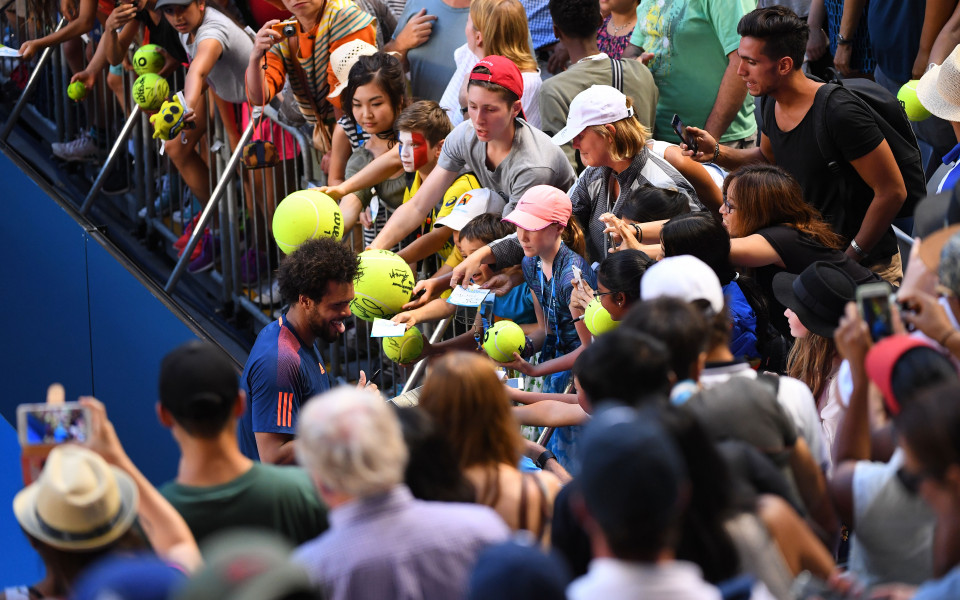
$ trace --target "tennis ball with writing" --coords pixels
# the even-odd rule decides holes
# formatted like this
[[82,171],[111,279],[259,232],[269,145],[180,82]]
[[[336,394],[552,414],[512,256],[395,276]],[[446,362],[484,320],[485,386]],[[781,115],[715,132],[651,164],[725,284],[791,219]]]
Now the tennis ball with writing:
[[78,102],[82,100],[86,97],[88,90],[84,83],[78,80],[69,84],[67,90],[67,94],[70,99]]
[[392,361],[403,364],[409,363],[420,357],[424,344],[422,334],[416,327],[410,327],[402,337],[384,337],[382,342],[383,352]]
[[140,47],[134,54],[132,63],[134,70],[138,76],[148,73],[159,73],[162,69],[165,63],[165,58],[160,47],[153,44],[147,44]]
[[272,222],[273,235],[278,246],[285,254],[290,254],[307,240],[329,237],[340,241],[343,233],[343,217],[338,204],[326,194],[315,190],[301,190],[293,193],[284,198],[277,207]]
[[143,109],[149,111],[154,111],[159,109],[170,94],[169,83],[162,77],[153,73],[147,73],[137,78],[132,87],[132,96],[135,102]]
[[602,305],[599,298],[595,298],[586,306],[584,320],[587,327],[593,336],[598,336],[611,330],[616,328],[620,323],[613,320],[611,315]]
[[482,344],[484,351],[493,359],[498,362],[512,362],[514,352],[522,352],[526,344],[525,335],[520,326],[513,322],[504,320],[496,323],[485,331]]
[[414,276],[408,264],[400,257],[394,253],[386,250],[367,250],[359,255],[360,262],[354,282],[355,297],[351,304],[351,310],[357,317],[366,321],[372,321],[377,318],[388,319],[402,310],[402,306],[410,300],[414,284]]
[[920,80],[910,80],[900,88],[897,98],[904,109],[909,120],[915,122],[922,121],[930,117],[931,113],[922,105],[917,95],[917,86]]

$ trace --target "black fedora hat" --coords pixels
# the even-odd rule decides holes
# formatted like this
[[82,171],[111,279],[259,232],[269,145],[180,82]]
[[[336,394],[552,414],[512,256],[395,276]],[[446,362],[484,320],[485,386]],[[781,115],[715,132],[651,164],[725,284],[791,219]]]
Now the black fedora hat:
[[850,275],[837,266],[829,262],[819,261],[810,265],[798,275],[785,272],[778,273],[774,276],[772,285],[774,294],[777,300],[796,314],[802,324],[810,331],[823,337],[832,338],[847,303],[855,299],[857,285]]

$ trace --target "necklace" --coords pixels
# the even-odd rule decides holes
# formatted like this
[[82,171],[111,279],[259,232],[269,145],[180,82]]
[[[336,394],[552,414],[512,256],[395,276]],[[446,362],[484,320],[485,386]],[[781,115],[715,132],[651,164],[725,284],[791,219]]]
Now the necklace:
[[620,26],[615,26],[613,23],[613,17],[611,16],[610,24],[613,28],[612,35],[615,36],[622,30],[629,26],[633,26],[636,22],[635,18],[627,22]]

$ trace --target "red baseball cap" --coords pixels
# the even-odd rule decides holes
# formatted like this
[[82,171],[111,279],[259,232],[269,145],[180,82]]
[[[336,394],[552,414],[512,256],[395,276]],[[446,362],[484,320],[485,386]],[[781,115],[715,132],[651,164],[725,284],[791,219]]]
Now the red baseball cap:
[[895,398],[892,385],[892,376],[895,365],[906,352],[915,348],[922,347],[934,348],[929,343],[920,338],[906,335],[892,335],[877,342],[868,352],[865,358],[865,367],[868,377],[880,390],[887,408],[891,414],[895,416],[899,414],[901,408],[899,399]]
[[522,76],[516,64],[504,56],[490,55],[477,62],[474,68],[484,67],[489,70],[490,74],[471,72],[469,80],[484,81],[499,85],[514,93],[518,98],[522,98],[524,89]]
[[510,222],[522,229],[529,231],[539,231],[554,223],[566,226],[572,214],[572,204],[566,193],[554,187],[547,185],[538,185],[530,188],[522,195],[514,210],[502,220]]

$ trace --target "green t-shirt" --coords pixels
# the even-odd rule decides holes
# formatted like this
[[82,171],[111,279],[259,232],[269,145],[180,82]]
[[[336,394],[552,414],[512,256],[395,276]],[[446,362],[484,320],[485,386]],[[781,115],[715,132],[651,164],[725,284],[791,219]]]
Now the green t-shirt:
[[279,466],[255,462],[250,470],[232,481],[217,486],[203,487],[184,486],[172,481],[162,486],[159,491],[183,516],[199,544],[210,534],[234,527],[266,528],[281,534],[297,545],[317,537],[328,528],[327,510],[318,497],[308,474],[301,468],[290,466]]
[[[637,10],[638,18],[630,42],[655,55],[648,65],[659,89],[656,126],[658,139],[673,140],[671,119],[675,113],[688,125],[703,127],[713,107],[722,78],[728,63],[727,55],[738,48],[740,37],[737,32],[737,26],[742,16],[756,8],[757,0],[640,0]],[[756,133],[753,97],[748,94],[739,112],[720,141],[738,140]]]

